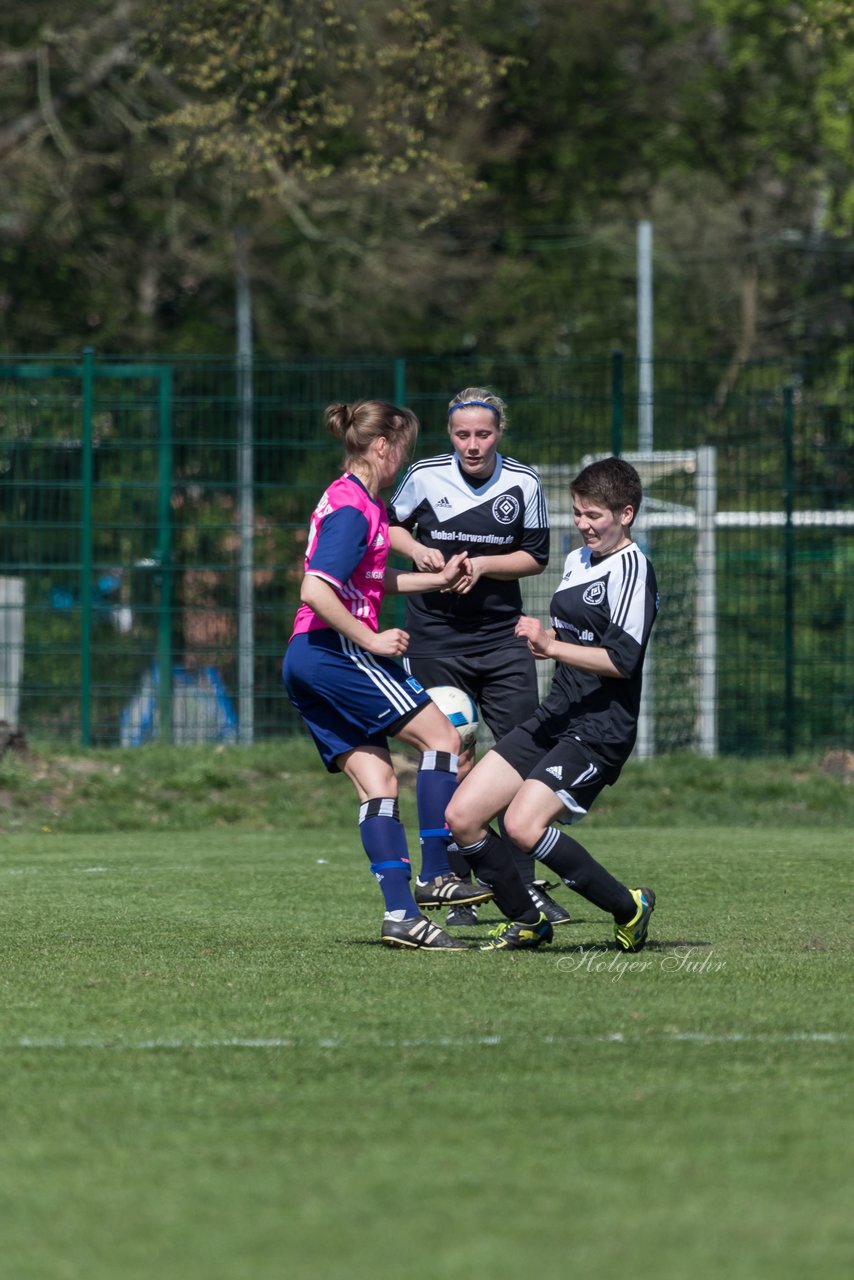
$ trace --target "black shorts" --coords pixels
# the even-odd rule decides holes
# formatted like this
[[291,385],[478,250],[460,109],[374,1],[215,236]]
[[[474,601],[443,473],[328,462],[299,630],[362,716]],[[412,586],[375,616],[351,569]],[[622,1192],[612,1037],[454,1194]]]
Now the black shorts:
[[571,734],[556,737],[536,718],[530,718],[500,739],[493,749],[515,769],[524,780],[533,779],[546,784],[565,805],[566,815],[557,821],[570,824],[579,821],[585,816],[603,788],[615,779],[605,777],[580,739]]
[[417,656],[403,659],[405,668],[427,689],[448,684],[464,690],[474,701],[482,718],[496,739],[502,736],[531,715],[539,703],[536,663],[526,645],[512,644],[479,655]]

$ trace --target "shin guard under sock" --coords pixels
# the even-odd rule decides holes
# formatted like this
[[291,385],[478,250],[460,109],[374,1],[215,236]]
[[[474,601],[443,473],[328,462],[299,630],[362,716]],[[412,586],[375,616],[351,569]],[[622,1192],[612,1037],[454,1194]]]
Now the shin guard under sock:
[[387,912],[404,912],[403,918],[409,919],[420,914],[410,888],[411,869],[404,826],[399,821],[397,800],[390,798],[370,799],[359,807],[359,828],[363,846],[371,862],[371,870],[377,880],[384,897]]
[[422,863],[419,879],[425,882],[450,873],[448,858],[448,845],[451,840],[451,834],[445,822],[444,814],[457,786],[458,756],[445,752],[429,751],[422,754],[416,781],[416,799],[420,831]]

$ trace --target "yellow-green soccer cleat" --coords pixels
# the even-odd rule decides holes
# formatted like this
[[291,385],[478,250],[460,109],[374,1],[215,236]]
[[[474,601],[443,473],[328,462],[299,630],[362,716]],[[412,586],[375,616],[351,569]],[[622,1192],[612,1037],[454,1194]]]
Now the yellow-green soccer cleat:
[[489,931],[489,938],[477,950],[485,951],[536,948],[542,944],[551,942],[553,938],[553,927],[542,911],[536,923],[512,922],[502,923]]
[[655,906],[655,894],[650,888],[637,888],[629,891],[637,904],[637,913],[627,924],[615,924],[615,936],[618,947],[624,951],[634,953],[642,950],[646,941],[650,918]]

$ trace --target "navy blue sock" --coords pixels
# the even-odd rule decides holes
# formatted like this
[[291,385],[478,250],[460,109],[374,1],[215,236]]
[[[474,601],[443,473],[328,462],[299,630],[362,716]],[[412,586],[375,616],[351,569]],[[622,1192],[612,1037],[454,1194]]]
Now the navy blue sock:
[[637,905],[627,887],[613,877],[602,865],[598,863],[580,843],[554,827],[549,827],[531,852],[533,857],[543,862],[557,873],[566,885],[601,909],[612,914],[619,923],[626,923],[637,913]]
[[451,840],[451,834],[445,822],[444,814],[457,786],[458,757],[447,752],[429,751],[422,755],[416,781],[416,799],[420,830],[422,859],[420,879],[425,882],[450,873],[448,858],[448,845]]
[[410,889],[411,866],[408,851],[405,830],[399,819],[397,800],[390,798],[370,799],[359,807],[359,828],[363,846],[371,862],[371,870],[378,882],[385,900],[386,912],[404,911],[404,918],[408,919],[421,914]]

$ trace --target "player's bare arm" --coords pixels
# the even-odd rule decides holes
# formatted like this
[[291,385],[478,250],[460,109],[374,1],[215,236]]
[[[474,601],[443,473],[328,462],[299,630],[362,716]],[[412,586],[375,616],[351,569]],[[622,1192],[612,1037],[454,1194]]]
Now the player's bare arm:
[[432,571],[440,571],[444,564],[444,556],[439,548],[425,546],[416,539],[410,531],[400,526],[392,526],[389,531],[389,538],[392,549],[397,553],[407,557],[413,561],[419,571],[425,572]]
[[406,653],[409,642],[409,634],[398,627],[379,632],[374,632],[352,614],[340,599],[334,588],[318,576],[309,572],[304,577],[300,593],[301,602],[307,605],[332,628],[375,656],[398,657]]
[[607,650],[600,646],[584,646],[558,641],[553,628],[544,628],[538,619],[522,615],[516,625],[515,634],[527,641],[529,649],[535,658],[541,660],[552,659],[556,661],[599,676],[625,680],[625,675],[614,664]]
[[538,561],[528,552],[521,550],[502,555],[492,556],[475,556],[471,557],[472,573],[471,581],[452,588],[459,594],[467,594],[482,576],[507,581],[517,580],[529,576],[533,576],[542,573],[546,566]]
[[412,572],[402,571],[387,567],[385,571],[384,584],[385,591],[390,594],[409,594],[433,591],[456,590],[459,584],[467,582],[471,575],[471,562],[466,552],[459,552],[447,560],[437,572]]

